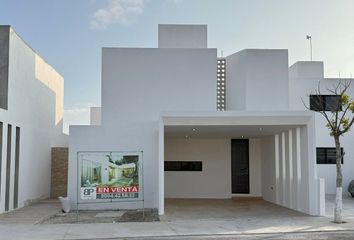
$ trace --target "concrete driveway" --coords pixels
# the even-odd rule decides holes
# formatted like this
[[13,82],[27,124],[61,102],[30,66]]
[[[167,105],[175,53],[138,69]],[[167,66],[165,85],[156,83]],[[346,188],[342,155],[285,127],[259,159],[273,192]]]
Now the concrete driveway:
[[262,219],[271,217],[280,219],[284,218],[305,217],[308,215],[267,202],[259,198],[238,198],[234,199],[165,199],[165,215],[161,217],[161,220],[166,221],[182,221],[195,220],[199,221],[214,220],[235,220],[240,219],[249,221],[251,220]]
[[[328,195],[328,217],[314,217],[303,214],[259,200],[247,201],[235,203],[230,200],[211,200],[206,202],[189,200],[179,203],[175,199],[167,204],[166,214],[160,222],[122,223],[88,224],[54,224],[48,225],[38,224],[41,217],[48,217],[51,212],[59,211],[58,202],[46,202],[21,209],[0,216],[0,239],[44,239],[48,240],[55,239],[123,239],[129,237],[134,237],[150,239],[165,239],[182,237],[182,239],[213,239],[232,239],[236,236],[243,237],[249,237],[243,239],[249,239],[258,235],[268,234],[267,236],[279,237],[281,234],[297,232],[321,235],[324,231],[329,234],[335,231],[348,231],[342,233],[354,239],[354,233],[350,232],[354,229],[354,199],[345,198],[344,219],[348,222],[344,224],[332,224],[331,206],[333,197]],[[267,238],[271,239],[285,239],[287,238]],[[32,215],[34,220],[30,221]]]

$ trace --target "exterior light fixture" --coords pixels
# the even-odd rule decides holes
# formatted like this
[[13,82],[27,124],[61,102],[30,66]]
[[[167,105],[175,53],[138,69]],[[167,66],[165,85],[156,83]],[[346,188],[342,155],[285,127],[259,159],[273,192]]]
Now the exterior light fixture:
[[242,134],[241,138],[243,139],[244,137]]
[[192,128],[192,131],[195,132],[198,130],[196,128]]
[[260,126],[259,131],[263,131],[263,128],[261,127]]

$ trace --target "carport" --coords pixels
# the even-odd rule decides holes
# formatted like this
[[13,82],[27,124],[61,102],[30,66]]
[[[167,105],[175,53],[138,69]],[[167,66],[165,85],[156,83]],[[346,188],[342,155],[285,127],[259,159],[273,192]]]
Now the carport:
[[165,203],[169,210],[179,208],[181,212],[187,209],[197,201],[199,206],[208,206],[207,201],[220,201],[218,205],[231,206],[236,213],[240,207],[239,203],[247,203],[246,209],[252,210],[252,203],[262,203],[266,205],[265,201],[311,215],[324,215],[325,204],[324,195],[324,181],[317,178],[315,163],[315,147],[313,114],[309,112],[231,112],[227,112],[187,113],[166,112],[161,114],[159,126],[159,213],[164,215]]

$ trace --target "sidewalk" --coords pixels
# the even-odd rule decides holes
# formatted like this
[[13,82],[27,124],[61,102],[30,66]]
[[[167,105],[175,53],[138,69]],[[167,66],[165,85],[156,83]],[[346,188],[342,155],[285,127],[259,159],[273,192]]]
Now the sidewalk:
[[[168,220],[157,222],[129,223],[62,224],[38,224],[38,219],[46,214],[59,210],[57,203],[52,203],[54,207],[50,210],[50,203],[45,202],[35,206],[22,209],[7,214],[0,215],[0,239],[31,239],[39,240],[44,239],[48,240],[57,239],[111,239],[129,237],[143,237],[166,236],[222,235],[225,236],[235,234],[259,234],[270,233],[303,232],[340,231],[352,231],[354,228],[354,201],[351,199],[347,199],[346,206],[344,213],[347,223],[343,224],[333,224],[330,212],[328,212],[328,217],[313,217],[305,215],[297,215],[286,217],[276,217],[269,215],[262,215],[244,218],[227,219],[223,220],[219,219],[204,219],[198,220],[194,219]],[[29,213],[35,214],[35,219],[30,223]],[[17,219],[22,216],[22,221]],[[331,211],[330,205],[327,210]]]
[[18,224],[4,225],[0,225],[0,239],[28,239],[39,240],[44,239],[48,240],[55,239],[94,239],[132,237],[193,235],[242,234],[293,232],[322,231],[332,231],[347,230],[349,231],[354,229],[354,221],[352,220],[344,224],[334,224],[330,222],[328,218],[322,218],[310,217],[304,218],[300,217],[295,219],[290,219],[287,221],[277,221],[277,219],[265,219],[245,221],[236,220],[222,221],[215,221],[211,220],[201,221],[184,221],[164,222],[142,223],[117,223],[95,224],[39,225]]

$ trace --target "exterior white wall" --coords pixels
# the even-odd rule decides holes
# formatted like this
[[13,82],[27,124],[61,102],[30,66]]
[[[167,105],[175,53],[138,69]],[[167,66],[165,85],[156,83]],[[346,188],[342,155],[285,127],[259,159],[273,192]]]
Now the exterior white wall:
[[202,172],[165,171],[165,198],[231,198],[231,144],[230,139],[210,139],[198,138],[194,139],[174,138],[165,138],[165,161],[202,161]]
[[287,50],[246,49],[226,57],[226,74],[227,78],[226,83],[226,110],[238,110],[259,111],[266,110],[270,111],[279,110],[289,110],[289,92],[288,69],[288,54]]
[[[141,49],[119,48],[103,48],[102,64],[102,121],[101,126],[70,126],[70,135],[68,194],[74,209],[77,205],[77,151],[143,151],[143,159],[144,191],[145,207],[157,208],[159,203],[158,160],[159,115],[160,111],[177,110],[193,111],[202,110],[216,111],[216,67],[217,62],[216,49]],[[79,208],[110,208],[115,207],[134,208],[141,203],[114,203],[112,204],[80,204]]]
[[249,139],[249,165],[250,187],[250,192],[249,196],[256,197],[261,197],[262,195],[262,173],[261,168],[262,170],[261,151],[261,141],[262,140],[254,138],[256,139]]
[[157,125],[158,116],[161,111],[216,111],[216,72],[217,66],[216,49],[154,49],[108,48],[103,48],[102,73],[102,124],[118,128],[124,128],[123,124],[132,124],[136,121],[150,122],[155,121]]
[[299,127],[282,132],[273,136],[262,138],[262,191],[263,199],[298,211],[308,213],[314,215],[324,215],[324,192],[320,190],[323,189],[324,185],[317,176],[315,165],[314,161],[308,160],[313,158],[314,154],[313,148],[308,148],[313,140],[313,134],[310,127]]
[[90,107],[90,125],[101,125],[101,107]]
[[246,110],[246,102],[247,94],[246,89],[247,67],[247,62],[242,60],[247,58],[247,51],[241,51],[226,57],[226,77],[227,75],[226,82],[226,110]]
[[299,61],[292,65],[289,69],[289,77],[292,78],[324,78],[324,67],[323,62],[317,61]]
[[[289,70],[290,82],[290,106],[291,110],[302,110],[306,109],[302,101],[309,107],[309,94],[316,94],[315,91],[320,87],[321,94],[332,94],[326,88],[332,89],[338,83],[339,79],[323,78],[323,62],[298,62],[291,66]],[[343,188],[344,186],[343,194],[349,194],[346,190],[351,180],[354,180],[353,172],[354,166],[354,162],[352,159],[354,155],[354,151],[352,147],[354,140],[354,136],[353,132],[348,132],[345,136],[341,138],[342,147],[344,148],[345,154],[343,168]],[[318,178],[325,178],[325,192],[328,194],[336,194],[336,168],[335,164],[317,164]],[[326,121],[320,113],[315,113],[316,133],[316,147],[335,147],[333,138],[329,136],[329,130],[325,127]],[[348,90],[349,96],[354,97],[354,87],[352,84]]]
[[161,48],[207,48],[207,25],[183,25],[163,24],[159,24],[158,29],[158,47]]
[[[227,138],[189,138],[191,139],[166,137],[165,140],[165,161],[202,161],[203,167],[203,172],[183,172],[165,171],[165,198],[229,198],[236,195],[231,194],[231,139]],[[261,152],[260,139],[249,139],[249,167],[250,189],[250,194],[239,194],[235,196],[244,196],[261,197]]]
[[49,197],[50,189],[51,146],[67,146],[66,138],[62,133],[63,89],[63,78],[41,58],[15,33],[13,29],[9,28],[10,33],[9,62],[8,110],[0,109],[0,120],[3,124],[3,137],[1,171],[1,196],[0,213],[5,210],[6,161],[7,145],[7,136],[8,124],[12,124],[11,164],[10,187],[10,210],[14,208],[13,199],[14,194],[15,150],[16,127],[20,127],[19,181],[18,198],[18,207],[22,207],[31,202],[43,198]]
[[279,172],[278,167],[276,164],[277,163],[275,147],[276,147],[275,142],[275,136],[266,137],[261,139],[262,153],[262,169],[261,173],[262,179],[262,195],[264,200],[275,203],[277,202],[276,191],[276,187],[277,185],[276,181],[278,177]]

